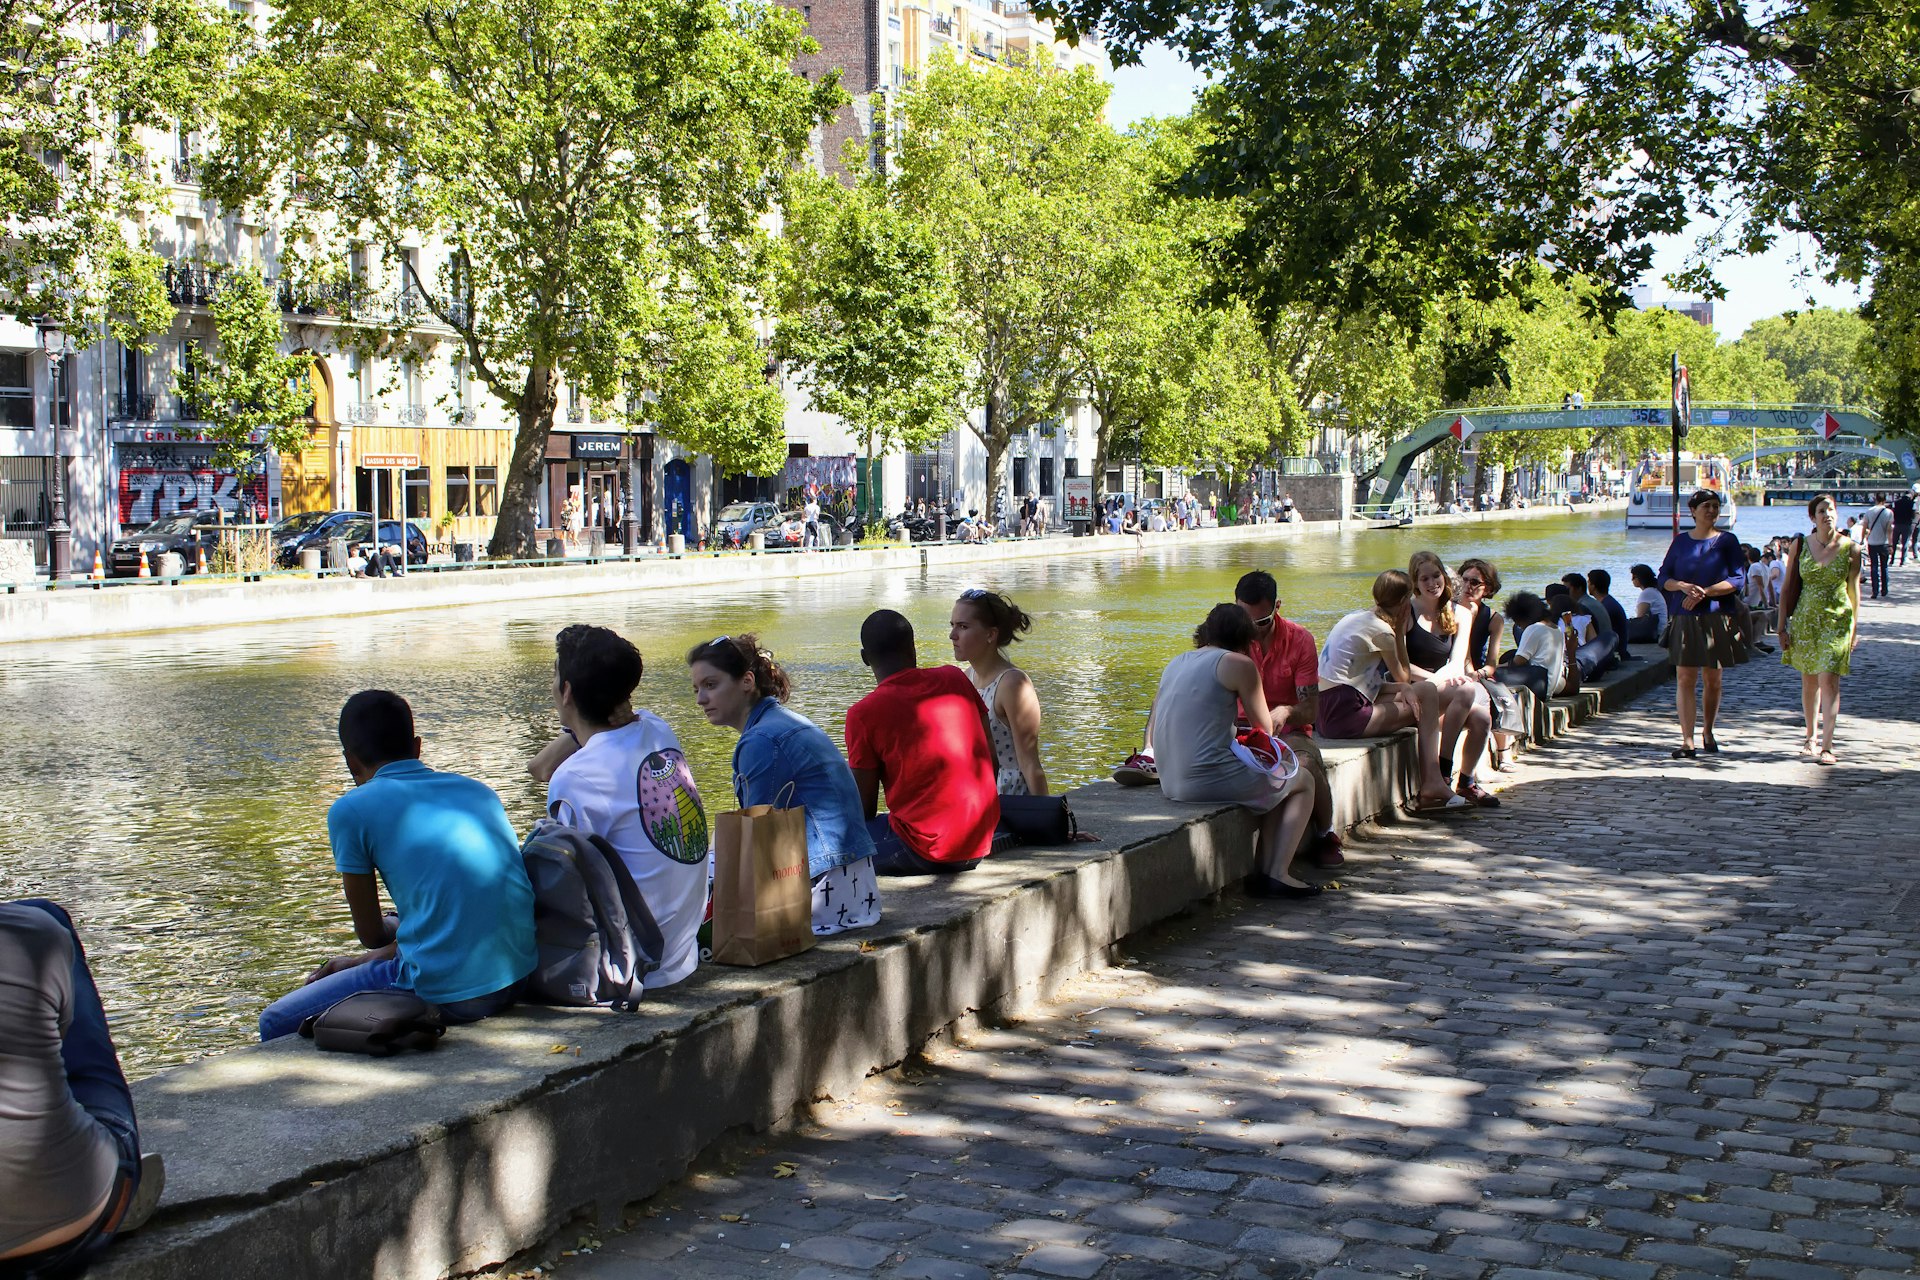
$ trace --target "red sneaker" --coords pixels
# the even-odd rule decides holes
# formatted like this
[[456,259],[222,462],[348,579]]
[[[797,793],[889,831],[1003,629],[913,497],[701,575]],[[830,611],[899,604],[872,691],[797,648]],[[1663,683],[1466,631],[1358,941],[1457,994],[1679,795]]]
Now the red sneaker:
[[1135,752],[1113,771],[1113,779],[1121,785],[1128,787],[1158,785],[1157,766],[1152,756],[1141,752]]
[[1320,836],[1309,851],[1309,857],[1319,867],[1337,867],[1344,864],[1343,839],[1335,832],[1329,831]]

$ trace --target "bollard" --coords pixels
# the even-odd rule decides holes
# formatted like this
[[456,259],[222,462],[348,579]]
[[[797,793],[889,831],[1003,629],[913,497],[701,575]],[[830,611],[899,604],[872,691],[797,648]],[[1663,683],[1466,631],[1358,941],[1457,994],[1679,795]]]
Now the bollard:
[[567,554],[565,540],[558,538],[548,538],[545,543],[545,559],[565,559]]
[[667,535],[667,550],[669,555],[684,555],[686,548],[686,541],[683,534],[675,533]]
[[177,579],[185,574],[185,557],[178,552],[166,552],[159,555],[156,576],[165,579]]
[[322,566],[322,554],[319,548],[315,547],[303,548],[299,553],[299,567],[303,572],[318,574]]
[[760,529],[754,529],[749,536],[749,546],[751,551],[755,553],[763,552],[765,545],[765,531]]

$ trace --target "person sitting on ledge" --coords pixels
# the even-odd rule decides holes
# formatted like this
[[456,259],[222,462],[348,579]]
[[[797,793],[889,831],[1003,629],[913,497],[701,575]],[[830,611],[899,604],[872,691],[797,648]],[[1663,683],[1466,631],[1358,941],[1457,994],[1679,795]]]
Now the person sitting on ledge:
[[[1611,620],[1603,606],[1589,594],[1586,576],[1574,571],[1563,576],[1562,583],[1567,589],[1576,632],[1581,639],[1575,654],[1583,681],[1595,679],[1609,671],[1617,662],[1617,643]],[[1585,627],[1579,626],[1584,619]]]
[[1624,607],[1610,595],[1611,575],[1606,569],[1595,568],[1586,575],[1589,596],[1605,613],[1613,633],[1615,662],[1628,660],[1631,656],[1628,647],[1628,622]]
[[165,1171],[159,1154],[142,1154],[133,1103],[79,936],[68,913],[50,900],[28,899],[0,904],[0,1276],[25,1278],[72,1274],[98,1257],[115,1237],[141,1226],[159,1201]]
[[1420,781],[1417,810],[1461,809],[1472,803],[1456,793],[1440,767],[1440,692],[1433,683],[1411,678],[1404,639],[1412,611],[1413,583],[1406,573],[1391,569],[1376,576],[1372,589],[1374,608],[1347,614],[1330,631],[1319,657],[1320,681],[1319,730],[1327,738],[1348,739],[1388,736],[1408,727],[1417,728],[1417,755]]
[[678,738],[663,719],[647,711],[631,711],[631,698],[644,672],[642,656],[629,641],[607,628],[578,624],[563,629],[555,639],[554,700],[564,732],[579,745],[553,772],[548,791],[548,816],[607,840],[627,868],[661,931],[664,943],[660,967],[647,975],[643,984],[649,991],[673,984],[692,974],[699,960],[698,933],[705,916],[708,895],[709,823]]
[[1505,658],[1496,673],[1496,679],[1511,687],[1526,687],[1542,700],[1565,692],[1567,645],[1560,628],[1548,620],[1548,604],[1531,592],[1518,592],[1508,600],[1505,612],[1517,638],[1517,648]]
[[[532,889],[520,857],[519,842],[496,792],[477,780],[424,766],[410,706],[388,690],[364,690],[347,699],[337,727],[347,770],[357,785],[329,807],[328,834],[355,932],[366,952],[327,960],[297,989],[268,1006],[258,1021],[263,1042],[296,1033],[304,1019],[361,990],[407,990],[440,1007],[447,1023],[473,1022],[508,1008],[536,964]],[[396,930],[382,914],[376,873],[399,912]]]
[[753,634],[718,637],[691,648],[687,659],[695,700],[709,722],[741,733],[731,761],[736,797],[742,808],[763,805],[804,810],[812,896],[812,930],[817,938],[876,925],[881,917],[881,900],[872,860],[876,849],[861,812],[859,790],[843,757],[826,732],[805,716],[784,706],[790,690],[789,677]]
[[1245,880],[1246,891],[1253,897],[1308,898],[1322,893],[1322,887],[1299,880],[1290,870],[1315,808],[1313,774],[1302,766],[1280,786],[1272,775],[1255,769],[1235,754],[1236,711],[1243,711],[1251,727],[1271,736],[1275,727],[1265,695],[1261,668],[1249,655],[1257,634],[1253,623],[1239,603],[1218,603],[1193,633],[1193,648],[1171,660],[1163,671],[1149,716],[1147,736],[1155,744],[1160,786],[1166,798],[1180,802],[1234,802],[1259,815],[1254,869]]
[[1643,563],[1631,566],[1630,577],[1637,591],[1635,613],[1628,623],[1628,639],[1633,643],[1661,644],[1667,621],[1667,606],[1665,594],[1659,589],[1654,568]]
[[[1000,814],[995,761],[985,706],[967,675],[954,666],[918,667],[913,625],[895,610],[877,610],[861,625],[861,661],[872,670],[878,686],[848,709],[845,722],[846,752],[876,849],[875,870],[886,876],[968,871],[992,853]],[[889,811],[877,810],[883,787]]]

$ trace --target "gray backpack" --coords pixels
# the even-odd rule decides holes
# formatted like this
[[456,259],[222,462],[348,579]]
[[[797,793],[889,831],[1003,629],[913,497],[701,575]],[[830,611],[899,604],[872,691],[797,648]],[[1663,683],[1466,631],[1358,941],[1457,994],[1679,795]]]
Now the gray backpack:
[[665,939],[627,868],[611,845],[601,837],[551,819],[540,820],[521,848],[525,869],[534,890],[537,964],[526,983],[528,1000],[564,1006],[609,1005],[624,1012],[638,1009],[645,977],[661,965]]

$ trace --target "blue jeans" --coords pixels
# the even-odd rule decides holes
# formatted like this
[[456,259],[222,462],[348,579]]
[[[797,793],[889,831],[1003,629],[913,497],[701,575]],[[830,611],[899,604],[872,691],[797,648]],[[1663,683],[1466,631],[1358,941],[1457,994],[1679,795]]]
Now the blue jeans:
[[[942,862],[928,859],[907,845],[892,828],[888,815],[882,813],[867,821],[867,828],[875,843],[876,851],[873,861],[875,872],[880,875],[900,875],[953,874],[970,870],[986,859]],[[999,852],[1013,843],[1011,833],[996,831],[989,852]]]
[[[353,966],[301,987],[276,1000],[263,1011],[259,1020],[260,1039],[264,1042],[296,1034],[304,1021],[354,993],[372,990],[413,990],[406,982],[398,958],[389,958]],[[477,1021],[507,1009],[519,995],[519,981],[500,991],[439,1006],[446,1024],[455,1025]]]
[[72,1005],[69,1024],[60,1047],[68,1090],[76,1102],[111,1136],[117,1148],[119,1171],[104,1214],[77,1237],[48,1250],[0,1262],[0,1277],[48,1277],[78,1270],[104,1251],[112,1237],[105,1225],[123,1197],[130,1199],[140,1180],[140,1144],[130,1091],[120,1067],[102,1004],[79,937],[67,912],[53,901],[24,898],[17,905],[38,908],[54,918],[73,936]]

